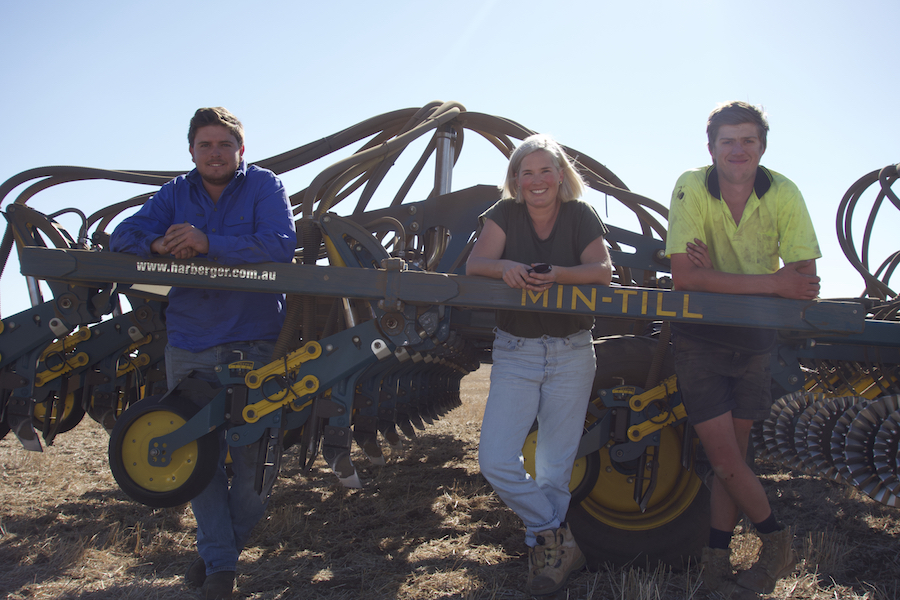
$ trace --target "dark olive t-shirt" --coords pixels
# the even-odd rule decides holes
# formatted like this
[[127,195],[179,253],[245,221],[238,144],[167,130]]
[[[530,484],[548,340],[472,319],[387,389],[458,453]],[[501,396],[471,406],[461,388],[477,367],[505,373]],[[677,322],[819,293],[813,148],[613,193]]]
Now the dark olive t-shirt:
[[[506,234],[506,245],[501,258],[527,264],[542,262],[560,266],[576,266],[581,264],[581,255],[587,246],[599,237],[607,234],[608,230],[593,207],[587,203],[580,200],[562,202],[553,230],[546,239],[540,239],[536,233],[524,203],[518,203],[511,199],[504,199],[499,201],[479,217],[493,220]],[[590,315],[577,315],[541,312],[498,310],[496,317],[497,327],[517,337],[536,338],[546,335],[554,337],[565,337],[581,330],[590,330],[595,319]]]

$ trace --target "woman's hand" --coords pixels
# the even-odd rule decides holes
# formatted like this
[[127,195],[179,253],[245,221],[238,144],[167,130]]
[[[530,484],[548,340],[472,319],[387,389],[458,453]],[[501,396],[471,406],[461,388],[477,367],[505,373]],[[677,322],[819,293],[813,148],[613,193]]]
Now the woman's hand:
[[521,289],[527,289],[533,291],[542,291],[550,287],[555,281],[555,275],[552,270],[546,273],[537,273],[533,271],[533,265],[530,266],[525,264],[512,261],[503,261],[502,272],[502,278],[505,283],[512,288]]

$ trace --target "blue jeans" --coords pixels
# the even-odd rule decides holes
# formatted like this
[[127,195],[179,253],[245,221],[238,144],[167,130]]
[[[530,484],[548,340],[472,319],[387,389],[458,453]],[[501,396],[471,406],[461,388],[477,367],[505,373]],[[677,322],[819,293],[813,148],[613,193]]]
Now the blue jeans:
[[[482,425],[479,447],[479,460],[481,471],[498,495],[523,521],[526,527],[526,545],[536,545],[535,533],[558,528],[565,517],[570,500],[569,483],[575,456],[579,445],[596,368],[591,332],[584,331],[565,337],[519,338],[495,328],[490,390]],[[522,447],[536,418],[539,426],[535,459],[535,478],[530,477],[524,469]]]
[[[257,522],[264,516],[268,502],[268,493],[263,501],[253,488],[260,442],[231,448],[233,475],[230,486],[225,469],[226,456],[229,448],[225,440],[225,431],[221,429],[215,433],[219,436],[220,453],[215,475],[207,488],[190,502],[198,525],[196,538],[198,553],[205,562],[207,575],[223,571],[235,571],[239,556]],[[243,352],[243,359],[265,364],[270,361],[274,345],[269,342],[235,342],[221,345],[196,353],[167,345],[166,350],[167,381],[170,389],[193,369],[197,378],[219,384],[214,368],[218,364],[224,364],[240,359],[235,350]]]

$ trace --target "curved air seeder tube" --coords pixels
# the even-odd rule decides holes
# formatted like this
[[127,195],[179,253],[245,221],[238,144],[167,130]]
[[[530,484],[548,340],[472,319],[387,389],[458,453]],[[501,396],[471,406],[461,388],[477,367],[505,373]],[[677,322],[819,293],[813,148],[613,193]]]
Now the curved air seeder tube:
[[[361,215],[396,159],[411,143],[427,134],[451,127],[455,133],[454,156],[457,160],[463,149],[465,129],[481,136],[508,158],[516,142],[535,132],[513,121],[502,117],[467,111],[461,103],[434,101],[422,107],[401,109],[373,117],[326,137],[256,163],[281,175],[366,140],[359,149],[322,170],[306,188],[290,195],[294,213],[310,219],[330,210],[365,185],[352,214]],[[889,186],[898,178],[895,164],[862,177],[850,188],[841,203],[837,223],[838,237],[844,253],[866,282],[865,294],[882,300],[896,296],[887,283],[900,261],[900,252],[893,254],[872,275],[868,266],[868,253],[875,216],[886,197],[900,210],[900,202]],[[31,182],[15,199],[16,203],[25,204],[38,193],[57,185],[74,181],[105,180],[159,186],[182,172],[174,171],[111,170],[69,166],[49,166],[24,171],[0,185],[0,203],[19,186]],[[637,216],[642,234],[665,239],[668,210],[665,206],[633,192],[603,164],[579,151],[563,146],[575,162],[589,187],[617,199]],[[854,250],[850,224],[861,194],[876,181],[880,182],[881,190],[865,227],[861,256]],[[106,229],[119,213],[142,203],[151,196],[151,191],[106,207],[87,217],[84,229],[97,225],[93,237],[96,243],[104,244],[107,235]],[[435,148],[433,138],[391,202],[392,207],[401,204]],[[12,246],[5,238],[0,247],[0,264],[5,265]]]

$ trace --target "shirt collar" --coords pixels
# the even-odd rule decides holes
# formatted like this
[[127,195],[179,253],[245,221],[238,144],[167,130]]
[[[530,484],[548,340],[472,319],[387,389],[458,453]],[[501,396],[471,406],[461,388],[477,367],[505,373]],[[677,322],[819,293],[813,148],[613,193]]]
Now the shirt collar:
[[[761,199],[766,192],[770,189],[772,181],[772,177],[770,172],[762,166],[758,166],[754,183],[754,187],[757,197]],[[715,164],[707,168],[706,179],[706,185],[709,192],[713,197],[721,200],[721,195]]]

